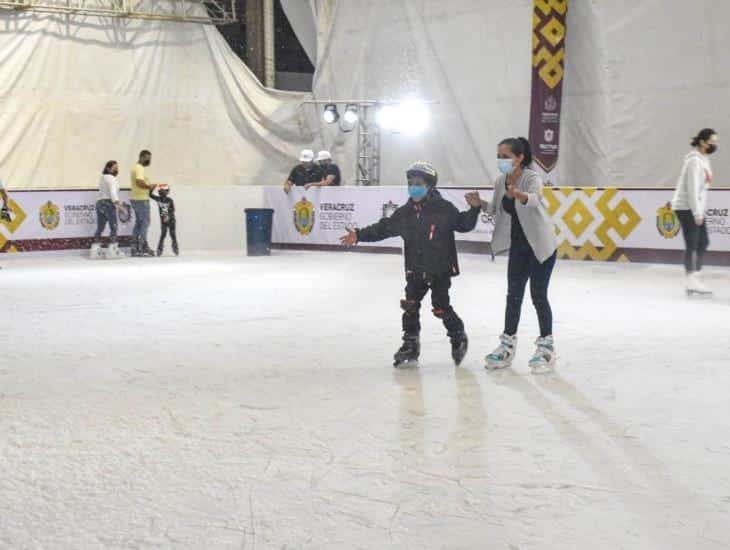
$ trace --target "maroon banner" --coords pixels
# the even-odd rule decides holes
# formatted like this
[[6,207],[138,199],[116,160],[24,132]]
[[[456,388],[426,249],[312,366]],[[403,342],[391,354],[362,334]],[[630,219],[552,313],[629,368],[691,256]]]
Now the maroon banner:
[[566,26],[566,19],[568,7],[568,0],[534,0],[532,44],[533,48],[531,98],[531,110],[529,138],[533,148],[534,160],[546,174],[552,171],[558,160],[560,132],[560,120],[564,66]]

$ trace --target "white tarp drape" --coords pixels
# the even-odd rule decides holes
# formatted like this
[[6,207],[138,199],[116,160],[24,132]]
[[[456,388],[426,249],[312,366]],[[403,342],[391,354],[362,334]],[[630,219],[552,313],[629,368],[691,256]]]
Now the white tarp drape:
[[[434,126],[420,141],[392,135],[384,139],[383,183],[402,183],[403,167],[416,158],[428,158],[437,164],[444,179],[460,186],[491,182],[495,175],[495,147],[502,137],[528,134],[530,80],[532,0],[370,0],[338,0],[327,44],[316,68],[315,91],[318,97],[398,98],[410,93],[441,102],[434,110]],[[710,0],[671,2],[664,0],[571,0],[569,9],[560,160],[558,168],[565,185],[673,186],[691,135],[702,127],[712,126],[722,133],[730,127],[730,62],[729,3]],[[322,138],[343,155],[348,155],[347,168],[354,164],[352,138],[324,128]],[[719,185],[730,185],[730,172],[724,166],[722,149],[713,160]]]
[[297,37],[312,64],[316,64],[317,54],[317,29],[315,17],[316,17],[316,6],[313,4],[314,0],[309,1],[303,0],[281,0],[281,6]]
[[[154,152],[153,178],[183,184],[280,184],[302,146],[330,148],[341,165],[345,181],[353,182],[355,137],[321,125],[319,109],[300,107],[306,96],[263,89],[213,27],[191,24],[2,12],[0,16],[0,175],[13,187],[87,187],[95,184],[103,162],[114,157],[127,169],[142,147]],[[502,137],[528,134],[532,0],[299,0],[313,8],[317,31],[315,97],[397,99],[409,94],[436,101],[431,128],[419,139],[387,134],[383,140],[382,183],[401,184],[406,164],[423,157],[437,164],[445,184],[484,185],[494,181],[496,144]],[[730,17],[730,1],[669,2],[662,0],[571,0],[568,17],[567,52],[559,171],[564,185],[672,186],[692,133],[704,126],[714,126],[722,135],[730,125],[730,34],[724,29]],[[730,185],[722,143],[714,161],[718,185]]]
[[147,147],[153,151],[152,179],[178,184],[280,184],[299,149],[313,139],[302,114],[303,95],[264,89],[213,26],[172,22],[159,22],[90,17],[66,17],[28,13],[0,14],[0,172],[11,187],[95,187],[105,160],[116,159],[122,163],[123,184],[139,150]]

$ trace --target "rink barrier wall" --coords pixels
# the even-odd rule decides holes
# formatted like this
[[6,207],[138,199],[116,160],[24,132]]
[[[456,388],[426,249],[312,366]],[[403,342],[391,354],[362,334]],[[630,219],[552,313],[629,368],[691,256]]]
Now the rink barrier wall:
[[[38,253],[63,251],[77,254],[88,249],[96,228],[95,204],[98,191],[90,188],[67,190],[49,189],[9,190],[13,222],[0,222],[0,252],[11,253],[15,252]],[[263,206],[262,186],[216,186],[212,185],[180,186],[172,185],[171,196],[175,200],[178,238],[182,250],[244,250],[246,235],[244,208]],[[128,247],[134,222],[127,190],[121,190],[121,196],[129,219],[119,225],[120,244]],[[159,239],[160,229],[156,203],[151,202],[151,223],[148,240],[154,247]],[[170,249],[169,237],[166,248]]]
[[[684,246],[678,219],[668,206],[675,190],[666,188],[546,187],[542,198],[544,206],[554,221],[558,245],[558,256],[563,259],[595,261],[680,263]],[[339,239],[348,228],[363,227],[389,214],[407,201],[407,191],[403,186],[367,187],[316,188],[306,191],[299,187],[286,194],[279,187],[264,188],[264,205],[275,210],[273,241],[275,248],[321,250],[341,250]],[[709,194],[706,216],[710,240],[710,248],[706,260],[709,265],[730,265],[730,189],[712,189]],[[487,254],[494,226],[490,216],[482,214],[474,232],[456,235],[459,250]],[[475,188],[440,187],[441,194],[461,209],[467,209],[464,193]],[[394,238],[377,243],[369,243],[365,252],[400,250],[400,239]],[[489,200],[493,191],[491,187],[476,188]]]
[[[347,227],[361,227],[389,214],[407,199],[405,188],[386,186],[374,188],[350,187],[304,190],[299,188],[286,195],[279,186],[172,186],[171,195],[176,202],[178,236],[182,250],[245,250],[245,208],[271,207],[275,209],[273,249],[286,249],[340,251],[339,238]],[[619,189],[607,188],[546,188],[543,200],[555,223],[561,258],[578,260],[677,263],[682,261],[683,241],[678,222],[666,206],[674,191],[670,189],[644,188]],[[95,209],[96,191],[92,189],[60,190],[16,190],[10,189],[13,222],[0,222],[0,252],[36,252],[59,251],[78,253],[88,248],[95,229]],[[709,196],[707,217],[711,242],[706,261],[711,265],[730,265],[730,189],[712,189]],[[487,253],[492,229],[490,217],[482,214],[476,231],[458,235],[457,248],[466,252]],[[402,248],[399,238],[356,247],[355,252],[397,253]],[[463,197],[467,188],[441,188],[442,194],[461,208],[467,207]],[[149,240],[154,245],[159,237],[159,217],[153,202]],[[133,222],[132,218],[120,226],[121,244],[127,245]],[[491,196],[491,188],[479,189],[488,200]],[[122,191],[122,199],[128,201],[128,192]]]

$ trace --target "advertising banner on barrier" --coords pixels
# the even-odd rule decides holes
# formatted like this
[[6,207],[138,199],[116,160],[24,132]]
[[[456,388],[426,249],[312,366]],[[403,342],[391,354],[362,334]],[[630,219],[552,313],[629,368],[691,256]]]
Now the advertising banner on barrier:
[[[548,210],[556,226],[560,257],[583,260],[658,261],[666,256],[656,252],[684,249],[679,221],[668,205],[674,194],[673,189],[566,188],[545,188],[544,195]],[[710,190],[706,215],[711,251],[730,254],[730,219],[728,213],[730,206],[730,189]]]
[[[672,189],[560,188],[544,188],[544,203],[555,224],[560,258],[606,261],[664,261],[661,251],[680,251],[684,246],[678,219],[667,205],[673,195]],[[405,187],[347,187],[304,190],[296,187],[289,196],[279,188],[264,188],[265,205],[275,210],[273,236],[274,244],[321,245],[337,245],[346,228],[363,227],[389,215],[408,200]],[[710,241],[710,251],[730,255],[730,189],[710,190],[706,216]],[[494,221],[483,214],[475,231],[467,234],[457,234],[457,241],[491,242]],[[440,193],[462,210],[466,208],[465,189],[441,188]],[[379,243],[367,243],[374,246],[401,247],[401,240],[395,238]],[[492,189],[479,189],[484,199],[491,200]]]
[[[384,186],[380,187],[340,187],[325,189],[314,188],[306,191],[302,188],[294,188],[288,195],[280,188],[264,188],[264,205],[275,210],[272,242],[284,244],[339,245],[339,238],[345,234],[348,228],[360,228],[375,223],[384,217],[388,217],[408,200],[407,190],[403,187]],[[493,229],[492,220],[484,213],[473,233],[457,234],[458,240],[490,242]],[[461,210],[468,209],[464,196],[466,189],[440,189],[441,195]],[[402,243],[401,238],[393,238],[377,243],[368,243],[369,246],[400,247]]]
[[[10,198],[11,222],[0,221],[0,252],[31,252],[82,249],[88,248],[96,229],[96,211],[95,206],[99,191],[90,190],[16,191],[9,192]],[[119,223],[118,234],[122,242],[131,235],[133,224],[133,214],[128,200],[129,192],[121,191],[120,197],[124,203],[123,211],[119,215]],[[108,227],[104,234],[108,235]]]

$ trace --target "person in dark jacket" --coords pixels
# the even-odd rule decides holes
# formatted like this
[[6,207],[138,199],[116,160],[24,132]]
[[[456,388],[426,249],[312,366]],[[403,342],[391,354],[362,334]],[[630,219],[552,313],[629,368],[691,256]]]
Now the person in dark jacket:
[[375,224],[361,229],[349,231],[340,241],[346,246],[353,246],[360,242],[373,242],[399,236],[403,239],[406,279],[405,299],[401,300],[403,335],[403,344],[394,357],[394,366],[415,365],[420,354],[420,312],[421,302],[430,289],[434,316],[443,320],[452,344],[452,356],[456,365],[460,364],[467,352],[468,341],[463,322],[451,306],[449,293],[451,278],[459,274],[459,269],[454,232],[468,232],[474,229],[480,212],[481,202],[478,192],[467,193],[466,198],[471,210],[460,213],[453,204],[442,198],[436,188],[438,176],[433,166],[425,162],[415,162],[407,172],[409,201],[394,212],[390,218],[385,218]]

